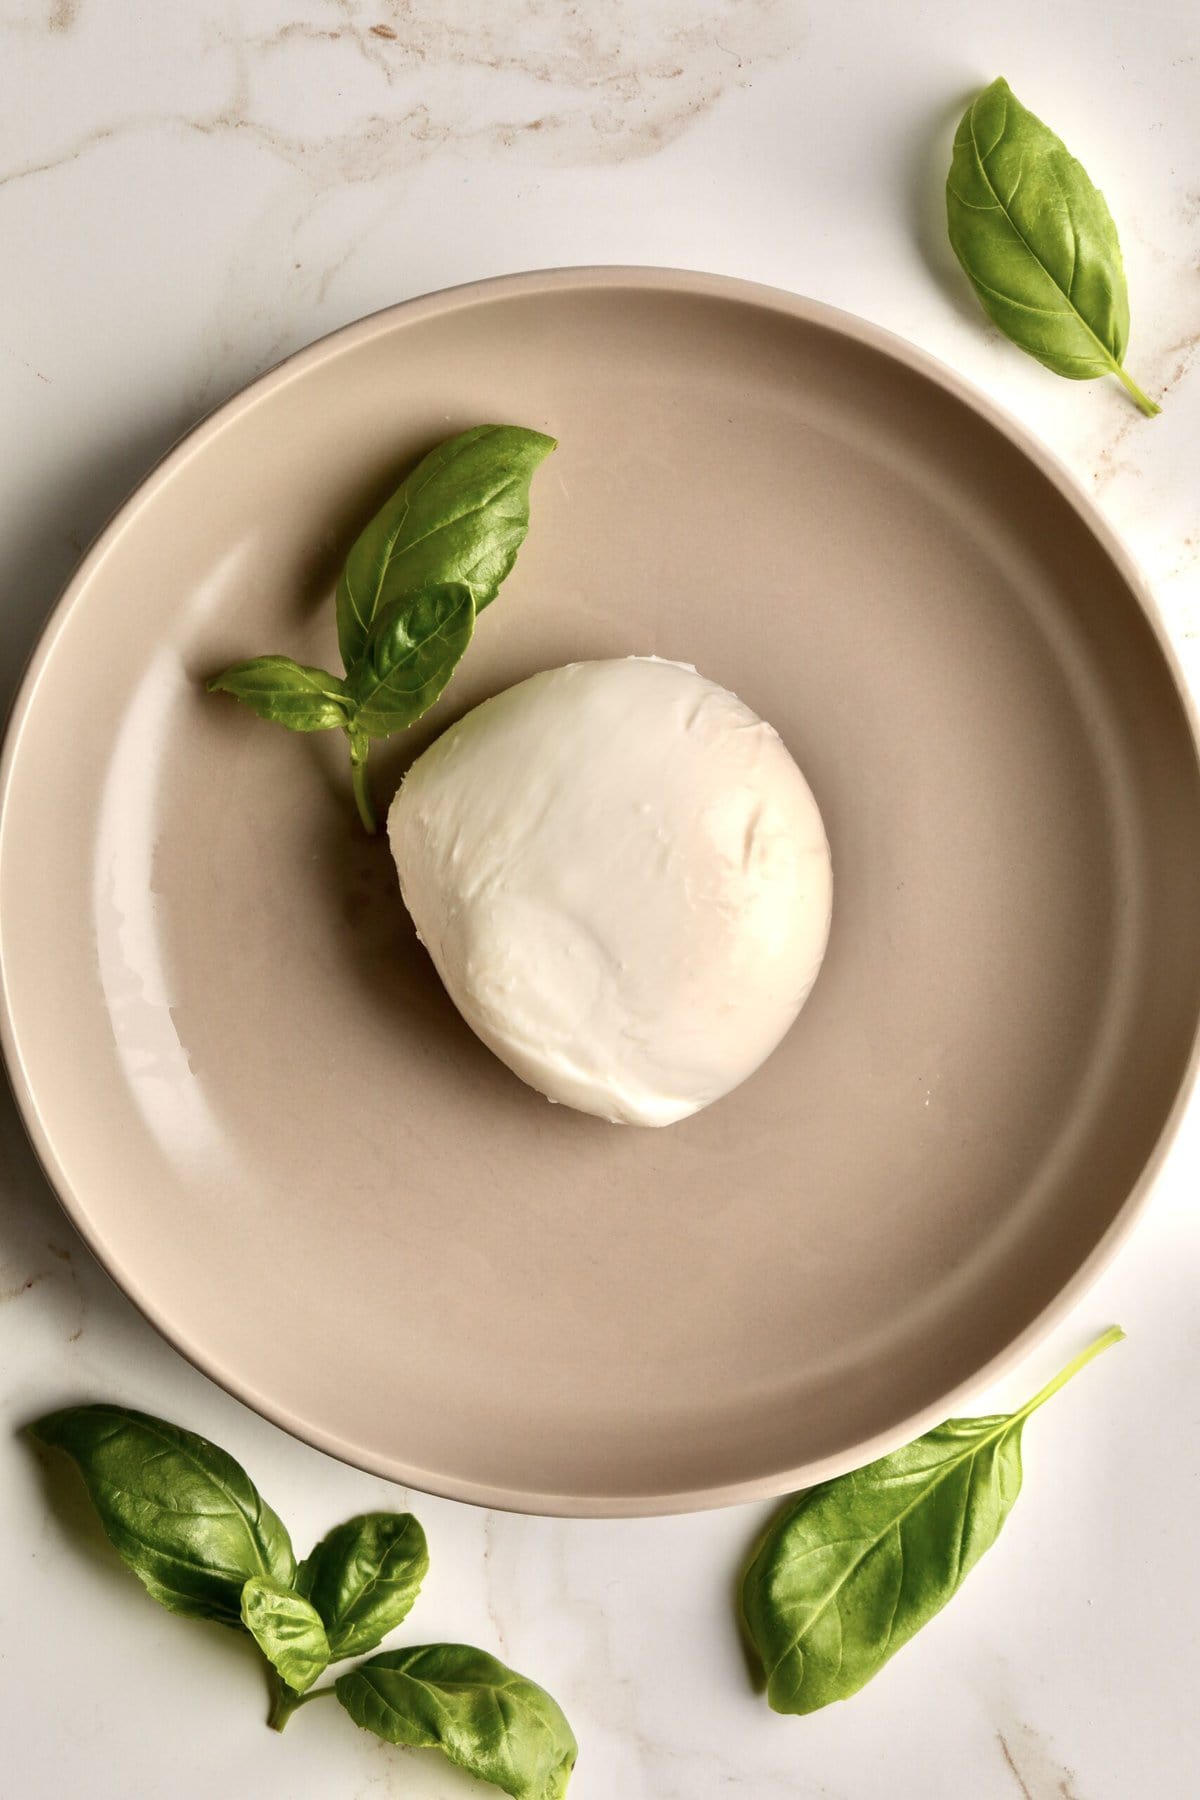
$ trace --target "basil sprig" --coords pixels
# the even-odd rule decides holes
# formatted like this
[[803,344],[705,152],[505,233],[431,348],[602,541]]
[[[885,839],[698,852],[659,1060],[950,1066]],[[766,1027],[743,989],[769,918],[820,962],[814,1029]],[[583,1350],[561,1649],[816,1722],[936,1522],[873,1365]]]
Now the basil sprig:
[[1130,321],[1127,288],[1117,230],[1103,196],[1060,139],[1017,100],[1005,80],[999,78],[981,92],[966,110],[957,131],[947,185],[949,240],[989,317],[1011,341],[1061,376],[1079,381],[1115,374],[1142,412],[1151,417],[1162,409],[1136,385],[1123,366]]
[[912,1443],[850,1474],[820,1484],[796,1496],[770,1525],[745,1574],[741,1594],[742,1615],[750,1645],[763,1672],[769,1706],[781,1713],[809,1713],[854,1694],[952,1598],[973,1566],[997,1538],[1021,1489],[1021,1435],[1026,1420],[1095,1356],[1125,1335],[1114,1326],[1071,1362],[1023,1407],[1009,1415],[949,1420]]
[[297,1568],[288,1532],[241,1467],[218,1446],[180,1427],[121,1406],[96,1404],[54,1412],[28,1428],[35,1441],[73,1457],[111,1542],[154,1599],[173,1611],[249,1632],[273,1671],[274,1695],[269,1723],[281,1731],[294,1711],[320,1696],[335,1696],[353,1720],[390,1743],[439,1749],[448,1759],[518,1800],[562,1800],[577,1756],[577,1743],[559,1706],[543,1689],[482,1651],[458,1644],[434,1644],[381,1653],[319,1688],[315,1684],[330,1664],[373,1649],[408,1616],[430,1563],[424,1533],[412,1514],[365,1513],[333,1529]]
[[528,529],[530,484],[536,469],[555,446],[554,438],[517,426],[483,424],[446,441],[427,454],[365,528],[350,551],[336,590],[337,633],[345,677],[274,654],[234,664],[208,682],[209,691],[229,692],[260,717],[298,732],[342,730],[348,738],[355,798],[364,827],[374,833],[377,823],[366,774],[370,742],[408,727],[433,705],[447,684],[470,641],[478,613],[491,603],[512,567]]

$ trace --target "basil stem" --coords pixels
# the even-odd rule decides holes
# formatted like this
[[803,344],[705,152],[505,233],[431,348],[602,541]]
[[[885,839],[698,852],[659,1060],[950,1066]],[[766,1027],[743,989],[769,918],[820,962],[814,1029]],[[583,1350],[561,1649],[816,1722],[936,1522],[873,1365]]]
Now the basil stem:
[[336,1691],[332,1684],[326,1687],[311,1689],[304,1693],[297,1693],[286,1685],[273,1669],[271,1675],[271,1705],[267,1722],[269,1727],[277,1732],[282,1732],[293,1714],[311,1701],[324,1697],[335,1695]]
[[347,734],[349,740],[352,777],[352,788],[360,819],[367,833],[374,836],[378,829],[378,822],[371,793],[367,771],[370,741],[366,734],[349,727]]

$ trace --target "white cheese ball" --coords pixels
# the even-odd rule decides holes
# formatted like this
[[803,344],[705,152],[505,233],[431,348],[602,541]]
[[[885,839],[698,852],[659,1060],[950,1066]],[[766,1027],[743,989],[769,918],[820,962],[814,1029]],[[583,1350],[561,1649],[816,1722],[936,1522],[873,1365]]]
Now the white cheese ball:
[[389,811],[389,833],[405,903],[453,1001],[471,1028],[517,1076],[553,1100],[612,1121],[661,1126],[683,1119],[737,1087],[769,1055],[795,1020],[819,972],[829,933],[832,886],[830,855],[817,803],[780,737],[736,697],[685,666],[655,658],[578,663],[540,673],[477,707],[438,739],[412,766]]

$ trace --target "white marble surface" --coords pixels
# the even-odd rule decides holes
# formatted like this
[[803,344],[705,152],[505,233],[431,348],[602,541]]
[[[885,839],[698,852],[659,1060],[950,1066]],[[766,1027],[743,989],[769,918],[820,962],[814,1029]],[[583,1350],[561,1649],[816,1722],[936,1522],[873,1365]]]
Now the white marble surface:
[[[805,0],[105,0],[5,0],[0,9],[0,379],[6,452],[0,478],[0,673],[7,691],[37,627],[86,541],[164,445],[205,410],[290,349],[391,300],[466,279],[529,266],[591,261],[675,263],[755,277],[836,302],[909,336],[968,374],[1031,424],[1073,467],[1141,557],[1191,677],[1200,677],[1200,280],[1200,20],[1193,1],[920,0],[817,6]],[[1096,1329],[1119,1318],[1131,1336],[1029,1427],[1026,1489],[1003,1540],[945,1615],[856,1700],[806,1720],[774,1718],[746,1685],[730,1615],[731,1580],[762,1509],[642,1523],[570,1523],[500,1516],[413,1496],[431,1539],[434,1571],[407,1636],[473,1639],[545,1682],[566,1706],[582,1744],[577,1800],[1020,1800],[1184,1800],[1200,1787],[1200,1563],[1198,1119],[1194,1108],[1134,1240],[1069,1321],[983,1407],[1019,1399]],[[303,1712],[282,1739],[264,1730],[262,1694],[246,1645],[160,1612],[44,1487],[16,1427],[58,1401],[119,1397],[190,1424],[232,1449],[292,1522],[300,1545],[355,1509],[404,1505],[407,1496],[295,1443],[224,1396],[161,1343],[91,1262],[39,1177],[5,1099],[0,1117],[0,1345],[6,1432],[0,1439],[4,1578],[0,1585],[0,1797],[446,1797],[484,1791],[439,1763],[381,1747],[330,1707]],[[1133,300],[1132,371],[1166,408],[1144,424],[1115,385],[1060,383],[997,340],[956,278],[942,239],[940,186],[951,124],[970,91],[999,72],[1083,154],[1121,222]]]

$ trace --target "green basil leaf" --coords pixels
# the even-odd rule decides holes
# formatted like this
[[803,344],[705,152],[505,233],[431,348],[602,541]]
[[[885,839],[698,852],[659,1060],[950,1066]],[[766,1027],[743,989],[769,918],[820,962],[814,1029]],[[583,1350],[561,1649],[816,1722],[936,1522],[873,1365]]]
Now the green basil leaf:
[[373,1650],[408,1614],[418,1594],[429,1564],[425,1534],[413,1514],[375,1513],[358,1516],[330,1531],[299,1566],[295,1589],[311,1602],[325,1625],[331,1661]]
[[241,1593],[241,1621],[284,1682],[296,1695],[305,1692],[327,1667],[330,1660],[330,1648],[320,1616],[310,1602],[284,1584],[262,1575],[248,1578]]
[[382,738],[415,722],[437,700],[470,642],[475,620],[475,606],[471,588],[461,582],[434,585],[391,602],[375,617],[359,660],[347,684],[354,707],[353,730],[370,738]]
[[780,1713],[808,1713],[855,1693],[951,1599],[974,1564],[995,1541],[1021,1488],[1020,1442],[1024,1421],[1094,1356],[1124,1335],[1115,1326],[1071,1363],[1027,1405],[1011,1415],[950,1420],[909,1445],[851,1474],[820,1484],[796,1497],[769,1527],[744,1576],[741,1599],[747,1635],[765,1674],[769,1704]]
[[103,1527],[114,1546],[154,1599],[173,1612],[242,1628],[241,1593],[248,1578],[263,1574],[288,1585],[295,1576],[295,1561],[287,1531],[240,1466],[228,1454],[205,1439],[164,1421],[118,1405],[96,1404],[70,1408],[46,1416],[28,1428],[37,1442],[66,1452],[77,1463]]
[[1127,289],[1116,228],[1102,194],[1059,138],[1017,101],[1006,81],[998,78],[971,103],[958,127],[947,184],[949,240],[990,319],[1017,345],[1061,376],[1080,380],[1115,374],[1145,413],[1160,411],[1122,368],[1130,326]]
[[234,665],[206,683],[210,692],[223,691],[232,694],[262,718],[295,731],[316,731],[347,727],[351,711],[342,679],[321,669],[301,665],[286,656],[267,655]]
[[382,1653],[336,1679],[337,1698],[357,1724],[393,1744],[440,1749],[451,1761],[518,1800],[558,1800],[565,1794],[577,1754],[577,1742],[558,1704],[539,1687],[481,1650],[457,1644],[438,1644]]
[[434,583],[461,581],[471,586],[476,612],[490,604],[511,568],[528,529],[530,483],[535,470],[555,446],[555,439],[517,426],[482,425],[438,445],[417,466],[361,534],[350,551],[336,594],[339,647],[348,672],[359,660],[375,618],[388,603]]

